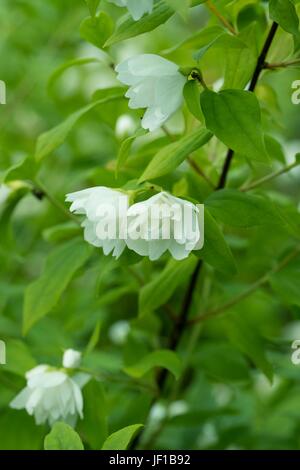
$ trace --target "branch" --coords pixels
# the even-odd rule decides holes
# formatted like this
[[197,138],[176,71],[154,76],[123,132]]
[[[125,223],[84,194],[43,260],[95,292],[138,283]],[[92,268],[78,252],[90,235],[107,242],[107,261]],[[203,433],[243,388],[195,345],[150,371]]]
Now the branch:
[[191,325],[207,320],[224,313],[227,310],[240,302],[246,298],[269,281],[270,276],[279,272],[291,262],[295,258],[300,254],[300,245],[298,245],[295,250],[290,253],[278,264],[259,279],[246,290],[227,302],[213,310],[210,310],[203,314],[195,317],[188,322],[189,325]]

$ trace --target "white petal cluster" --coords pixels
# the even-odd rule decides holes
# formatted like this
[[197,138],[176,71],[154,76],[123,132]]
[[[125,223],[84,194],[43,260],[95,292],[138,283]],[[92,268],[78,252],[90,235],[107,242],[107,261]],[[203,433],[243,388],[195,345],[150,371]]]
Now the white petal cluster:
[[[70,211],[78,214],[82,214],[86,216],[82,224],[84,228],[84,237],[87,242],[97,247],[102,247],[105,255],[109,255],[112,251],[112,255],[117,258],[121,255],[126,246],[124,240],[120,239],[119,234],[120,229],[126,218],[126,211],[128,204],[128,196],[124,193],[120,191],[104,187],[94,187],[66,195],[66,201],[71,203]],[[116,229],[114,233],[106,233],[104,225],[107,225],[107,230]],[[111,236],[105,236],[106,234]]]
[[[29,415],[33,415],[37,425],[43,424],[47,422],[52,426],[55,421],[64,421],[73,426],[76,424],[77,417],[83,418],[83,400],[81,388],[90,377],[85,374],[76,374],[71,377],[65,369],[58,369],[45,365],[39,365],[26,373],[27,385],[10,403],[10,407],[14,409],[25,409]],[[77,364],[80,358],[80,353],[72,350],[67,350],[64,355],[63,362],[69,366]]]
[[117,75],[118,80],[126,85],[130,86],[125,96],[129,99],[129,107],[133,109],[143,108],[147,108],[142,120],[142,127],[151,131],[156,130],[161,127],[176,110],[181,106],[183,99],[183,88],[186,82],[186,78],[180,73],[178,65],[159,56],[154,54],[142,54],[129,59],[116,66]]
[[135,21],[139,20],[145,13],[151,13],[153,8],[153,0],[109,0],[109,2],[121,7],[127,7],[128,10],[132,17]]
[[173,258],[180,260],[188,257],[191,251],[198,249],[201,237],[199,218],[199,210],[193,203],[173,196],[166,192],[162,192],[143,202],[132,205],[128,211],[128,235],[127,246],[132,250],[142,256],[147,256],[151,260],[156,260],[161,257],[164,252],[169,251]]
[[151,260],[156,260],[168,250],[174,259],[180,260],[188,257],[191,251],[201,249],[203,237],[199,208],[193,203],[173,196],[166,192],[161,192],[145,201],[129,206],[129,196],[123,192],[102,187],[96,187],[67,195],[67,201],[72,202],[70,210],[76,213],[86,215],[83,223],[85,240],[97,247],[103,247],[105,256],[112,252],[114,257],[119,257],[126,247],[142,256],[147,256]]

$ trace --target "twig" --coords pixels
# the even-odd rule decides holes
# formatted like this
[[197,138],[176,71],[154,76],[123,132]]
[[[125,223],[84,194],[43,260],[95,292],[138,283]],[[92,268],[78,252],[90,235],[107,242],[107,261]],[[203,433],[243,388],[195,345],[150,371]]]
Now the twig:
[[270,69],[283,68],[295,65],[300,65],[300,59],[297,59],[289,61],[274,63],[269,63],[265,62],[264,67],[264,69]]
[[288,172],[294,168],[300,165],[300,162],[296,161],[289,165],[288,165],[281,169],[257,180],[253,182],[248,185],[245,185],[240,188],[240,191],[246,192],[270,181],[279,176]]
[[63,204],[54,197],[48,190],[40,180],[36,180],[37,187],[38,185],[37,190],[41,198],[42,196],[46,196],[49,201],[55,207],[67,217],[80,226],[81,224],[78,218],[74,215],[67,209],[65,208]]
[[105,372],[98,373],[90,370],[86,368],[81,367],[76,369],[80,372],[81,372],[85,373],[100,381],[108,381],[108,382],[121,384],[129,386],[138,386],[150,392],[155,395],[158,393],[158,390],[150,384],[132,379],[124,377],[120,377],[114,376]]
[[191,319],[187,324],[192,325],[207,320],[218,315],[223,314],[227,310],[240,302],[246,298],[269,281],[270,276],[279,272],[285,267],[295,258],[300,254],[300,245],[298,245],[295,250],[288,254],[283,260],[254,283],[247,289],[243,292],[239,294],[235,297],[222,305],[201,315],[199,315]]
[[190,157],[188,157],[187,160],[191,167],[192,168],[193,168],[195,172],[199,174],[209,185],[211,187],[214,189],[215,189],[215,187],[211,180],[208,177],[202,170],[194,160]]
[[205,3],[208,8],[220,21],[231,33],[235,35],[237,34],[234,28],[231,24],[217,9],[213,3],[209,0],[207,0],[206,3]]

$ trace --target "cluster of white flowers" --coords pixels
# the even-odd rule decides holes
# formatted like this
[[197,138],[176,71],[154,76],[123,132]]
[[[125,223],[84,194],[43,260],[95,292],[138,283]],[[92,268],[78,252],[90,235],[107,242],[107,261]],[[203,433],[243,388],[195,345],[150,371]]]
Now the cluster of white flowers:
[[145,201],[129,205],[130,199],[128,194],[119,190],[103,187],[95,187],[66,195],[66,200],[71,203],[70,211],[85,216],[83,223],[85,240],[96,247],[102,247],[105,255],[111,254],[117,258],[121,255],[126,247],[142,256],[147,256],[151,260],[155,260],[168,250],[177,261],[186,258],[191,251],[201,249],[203,241],[201,214],[199,207],[188,201],[173,196],[166,192],[161,192]]
[[154,54],[142,54],[129,59],[116,66],[117,77],[119,81],[130,87],[125,96],[129,99],[129,107],[133,109],[143,108],[147,108],[142,121],[142,127],[151,131],[156,130],[161,127],[176,110],[181,106],[183,99],[183,89],[187,78],[180,73],[178,65],[159,56]]
[[121,7],[127,7],[128,10],[132,17],[135,21],[139,20],[145,13],[151,13],[153,8],[153,1],[155,0],[109,0],[109,2]]
[[78,416],[83,419],[83,399],[81,389],[87,382],[91,376],[81,373],[71,374],[73,369],[79,366],[81,358],[81,353],[68,348],[65,352],[63,358],[63,369],[58,369],[45,365],[40,365],[31,370],[26,373],[27,385],[14,399],[9,406],[14,409],[25,409],[29,415],[33,415],[37,425],[43,424],[47,422],[52,426],[55,421],[64,421],[74,427]]

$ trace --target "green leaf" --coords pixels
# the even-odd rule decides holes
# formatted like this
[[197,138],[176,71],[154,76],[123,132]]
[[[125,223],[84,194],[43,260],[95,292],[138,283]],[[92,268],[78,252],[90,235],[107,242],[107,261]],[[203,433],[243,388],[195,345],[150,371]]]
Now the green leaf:
[[36,174],[37,170],[37,164],[32,156],[27,156],[20,162],[14,165],[4,172],[2,179],[3,182],[6,183],[11,181],[22,180],[33,180]]
[[0,251],[5,248],[6,250],[14,245],[14,239],[13,228],[11,222],[11,218],[15,210],[19,203],[28,193],[30,189],[26,184],[17,184],[17,187],[10,193],[0,209],[0,224],[1,228],[0,233]]
[[83,20],[80,25],[80,34],[82,38],[99,48],[102,48],[105,42],[111,34],[113,29],[113,22],[109,15],[102,11],[96,16],[92,17],[88,17]]
[[200,91],[198,83],[194,80],[190,80],[185,84],[184,88],[183,93],[187,106],[189,110],[194,116],[197,119],[201,122],[204,120],[200,104]]
[[24,377],[26,372],[32,369],[37,365],[35,360],[32,355],[28,346],[22,341],[15,339],[9,339],[6,343],[6,365],[2,368],[5,370],[21,376]]
[[197,261],[195,257],[190,257],[181,261],[177,261],[172,259],[168,262],[163,271],[149,283],[142,287],[139,297],[139,311],[142,313],[153,311],[168,301],[178,287],[182,284],[183,280],[188,278],[195,267]]
[[261,114],[259,104],[255,95],[251,92],[239,90],[226,90],[216,93],[206,89],[201,95],[201,102],[202,110],[204,114],[207,128],[213,132],[223,143],[234,151],[250,159],[265,163],[270,162],[265,148],[264,139],[261,122]]
[[226,383],[235,382],[242,382],[250,380],[250,376],[247,362],[243,356],[237,349],[226,343],[209,343],[203,345],[200,350],[199,365],[210,377]]
[[237,312],[236,314],[228,315],[223,320],[230,342],[252,360],[257,367],[263,372],[270,381],[272,381],[273,375],[273,369],[272,365],[266,357],[262,338],[259,336],[259,332],[254,329],[245,319],[241,317],[241,312]]
[[71,222],[67,222],[53,226],[44,230],[43,233],[43,237],[47,242],[51,243],[55,243],[67,240],[81,234],[82,230],[80,226],[74,222],[70,221]]
[[96,450],[100,450],[108,434],[107,419],[107,407],[105,395],[103,387],[101,383],[95,380],[91,380],[83,389],[84,409],[84,419],[79,421],[78,425],[80,433],[84,436],[84,441],[86,440],[92,449]]
[[294,35],[298,40],[300,36],[299,27],[299,21],[295,6],[290,0],[269,0],[269,6],[270,16],[272,20],[277,22],[284,30]]
[[170,371],[175,377],[178,380],[182,372],[182,363],[177,354],[170,350],[166,350],[162,349],[150,353],[141,359],[135,364],[124,368],[124,371],[129,375],[135,378],[140,378],[150,371],[154,368],[164,368]]
[[152,31],[160,25],[166,22],[174,13],[174,9],[169,6],[164,0],[159,0],[154,6],[153,10],[151,14],[145,15],[138,21],[134,21],[129,14],[125,15],[122,21],[117,27],[115,31],[112,35],[106,42],[104,45],[104,48],[110,46],[116,43],[136,36],[146,32]]
[[134,142],[137,138],[146,134],[147,132],[146,130],[139,128],[134,134],[123,141],[120,148],[117,159],[116,170],[116,172],[117,176],[120,169],[125,163],[130,153],[131,148]]
[[235,89],[239,88],[243,90],[251,78],[256,65],[257,59],[253,51],[249,47],[236,37],[228,35],[224,35],[218,39],[216,46],[222,48],[225,58],[225,69],[223,89]]
[[77,58],[69,61],[61,65],[57,68],[54,71],[51,75],[48,80],[47,89],[48,87],[48,92],[51,93],[53,87],[56,81],[61,77],[64,72],[70,68],[76,67],[89,64],[94,63],[102,64],[103,63],[100,59],[96,58]]
[[61,422],[56,422],[52,428],[50,433],[45,437],[44,446],[45,450],[84,450],[83,445],[79,436],[73,429],[73,428],[65,423]]
[[74,239],[58,247],[49,255],[43,272],[40,278],[33,282],[26,288],[25,293],[23,319],[23,329],[25,335],[35,323],[51,311],[56,304],[77,270],[86,262],[91,255],[91,247],[86,243],[80,239]]
[[300,306],[300,293],[299,289],[300,275],[300,263],[298,258],[283,269],[276,273],[271,275],[269,281],[271,286],[275,293],[279,295],[283,302],[289,305],[296,305]]
[[211,194],[205,203],[214,217],[219,221],[225,224],[233,226],[246,228],[256,226],[267,225],[271,226],[274,225],[283,224],[283,221],[279,214],[276,212],[275,207],[272,201],[266,198],[260,196],[247,194],[237,190],[231,189],[224,189]]
[[174,53],[177,49],[181,49],[185,48],[190,49],[202,48],[207,45],[213,43],[216,38],[225,32],[224,28],[218,25],[212,25],[214,26],[209,26],[205,28],[201,29],[186,39],[182,41],[174,46],[168,49],[163,51],[163,55],[168,55]]
[[273,159],[285,164],[286,162],[285,156],[281,145],[276,139],[269,135],[265,135],[265,144],[267,152],[271,159],[273,160]]
[[91,16],[95,16],[98,6],[99,6],[100,0],[85,0],[89,9]]
[[165,0],[165,1],[174,11],[179,13],[184,19],[187,19],[188,15],[189,5],[189,0]]
[[128,448],[135,437],[139,432],[143,426],[142,424],[134,424],[136,425],[131,425],[124,428],[110,435],[106,440],[103,445],[102,450],[124,450],[128,449]]
[[113,94],[108,93],[107,95],[91,103],[83,108],[68,116],[68,118],[59,125],[44,133],[39,136],[37,142],[35,154],[35,157],[38,161],[44,158],[51,153],[63,143],[74,126],[80,118],[93,109],[99,105],[107,103],[107,102],[122,98],[124,92],[123,88],[115,88]]
[[167,174],[171,172],[175,169],[193,152],[200,148],[208,142],[212,136],[212,134],[204,128],[200,128],[177,141],[161,149],[154,157],[146,168],[139,180],[139,182],[143,182],[147,180],[151,180]]
[[205,214],[204,245],[201,251],[199,251],[199,257],[203,259],[217,270],[225,274],[232,275],[236,273],[236,264],[234,258],[221,230],[220,229],[217,223],[210,213],[208,208],[205,208]]
[[89,354],[90,353],[94,350],[98,343],[101,331],[102,322],[99,320],[96,324],[96,325],[90,338],[85,351],[85,354]]

